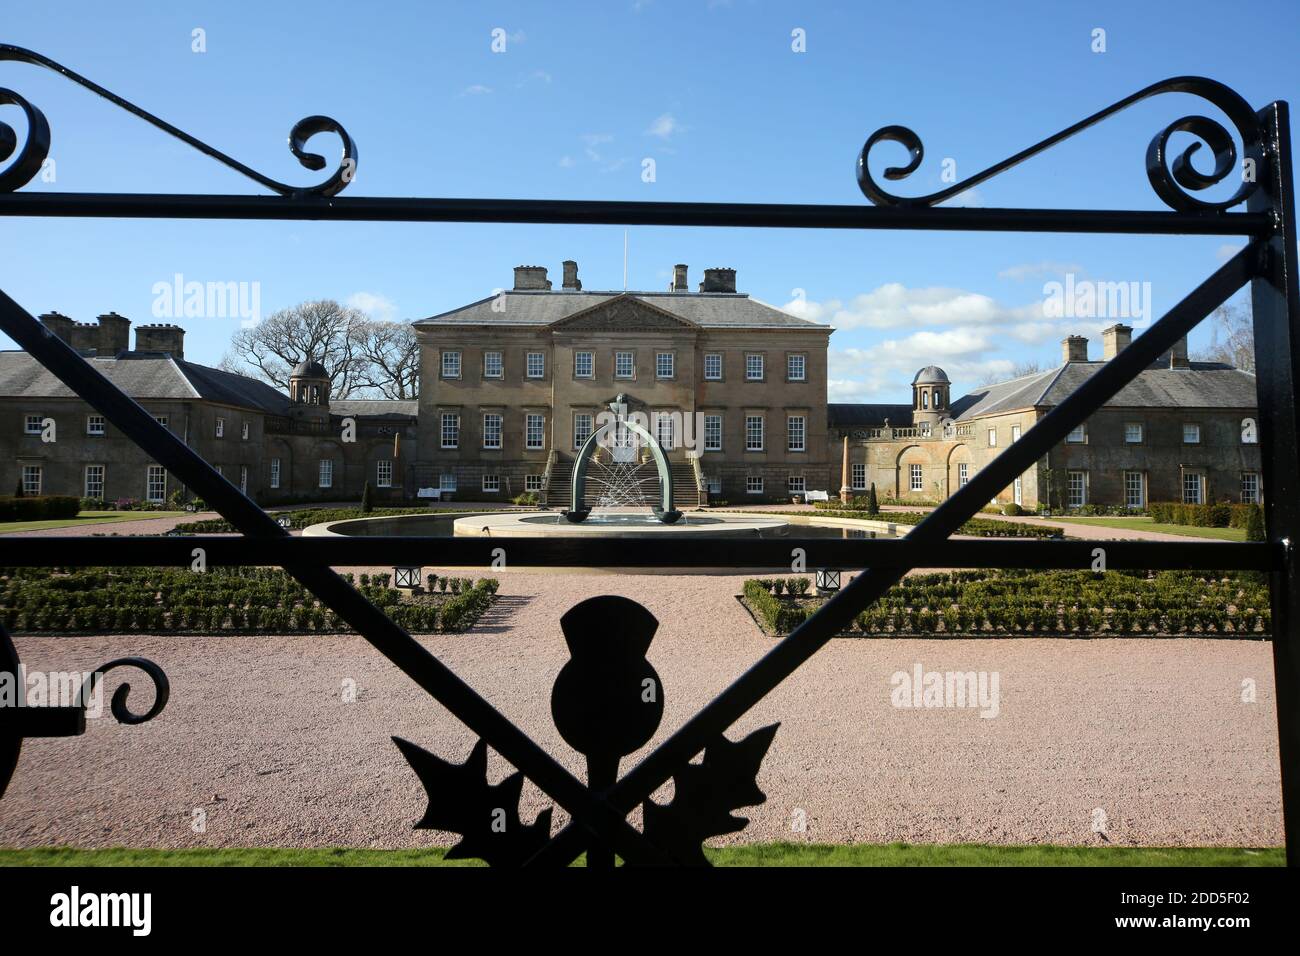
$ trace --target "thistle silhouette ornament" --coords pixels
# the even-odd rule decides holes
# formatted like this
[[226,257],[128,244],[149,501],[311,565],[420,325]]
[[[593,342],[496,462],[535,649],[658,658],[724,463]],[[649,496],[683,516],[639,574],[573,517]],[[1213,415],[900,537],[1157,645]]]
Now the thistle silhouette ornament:
[[[551,700],[552,718],[563,740],[586,758],[588,788],[603,796],[617,783],[620,759],[648,744],[658,728],[664,711],[663,685],[646,655],[659,623],[652,614],[637,602],[618,596],[599,596],[582,601],[563,616],[561,625],[571,656],[554,681]],[[551,807],[541,812],[532,824],[523,824],[517,810],[524,775],[516,772],[495,786],[486,779],[486,742],[479,740],[465,764],[451,764],[409,742],[395,737],[395,741],[429,793],[429,808],[415,828],[440,829],[463,835],[448,854],[449,858],[477,857],[495,866],[524,864],[550,841]],[[701,844],[707,837],[741,831],[749,822],[732,811],[765,802],[755,778],[776,731],[776,724],[762,728],[736,743],[719,733],[707,747],[701,764],[686,764],[674,775],[676,794],[670,804],[644,803],[644,835],[674,862],[708,866]],[[613,867],[614,851],[594,837],[586,855],[588,866]]]

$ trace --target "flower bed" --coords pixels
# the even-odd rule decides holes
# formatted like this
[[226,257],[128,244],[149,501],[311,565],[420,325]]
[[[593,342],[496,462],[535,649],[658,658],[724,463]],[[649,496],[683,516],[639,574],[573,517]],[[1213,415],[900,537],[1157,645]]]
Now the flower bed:
[[[0,618],[11,631],[38,633],[57,632],[134,633],[247,631],[280,634],[309,632],[346,633],[352,629],[283,570],[267,568],[213,568],[203,573],[163,568],[92,568],[63,571],[56,569],[0,569]],[[362,575],[359,590],[408,631],[427,633],[465,630],[492,605],[499,584],[495,579],[451,579],[440,592],[411,596],[390,587],[391,574]]]
[[[908,576],[858,617],[842,636],[906,637],[959,636],[982,637],[1047,636],[1157,636],[1267,638],[1271,632],[1269,592],[1261,577],[1253,572],[1122,571],[1097,574],[1086,571],[973,570]],[[779,597],[759,579],[744,582],[744,602],[769,632],[786,634],[825,603],[821,598]]]

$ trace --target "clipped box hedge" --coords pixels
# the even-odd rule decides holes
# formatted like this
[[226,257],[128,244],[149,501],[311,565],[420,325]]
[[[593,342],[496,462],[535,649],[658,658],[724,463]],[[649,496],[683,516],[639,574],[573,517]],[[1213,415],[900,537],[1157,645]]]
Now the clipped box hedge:
[[[35,633],[93,632],[102,633],[214,633],[234,631],[274,634],[351,632],[350,626],[287,573],[274,568],[211,568],[203,573],[173,568],[10,569],[0,569],[0,620],[12,631]],[[495,579],[457,579],[454,590],[410,600],[389,585],[390,574],[362,575],[358,590],[402,627],[418,633],[465,631],[492,605],[499,584]]]
[[0,522],[59,519],[75,518],[80,511],[80,499],[74,496],[52,496],[0,496]]
[[[1265,639],[1272,633],[1269,589],[1258,572],[1142,571],[1045,571],[972,569],[907,576],[861,613],[841,636],[904,637],[1122,637],[1140,636]],[[745,601],[772,631],[786,634],[824,603],[820,600],[798,602],[773,596],[760,580],[750,580],[743,587]]]
[[1252,504],[1237,504],[1224,502],[1211,504],[1187,504],[1178,502],[1150,503],[1149,512],[1154,522],[1199,527],[1218,527],[1247,528],[1251,512],[1260,506]]

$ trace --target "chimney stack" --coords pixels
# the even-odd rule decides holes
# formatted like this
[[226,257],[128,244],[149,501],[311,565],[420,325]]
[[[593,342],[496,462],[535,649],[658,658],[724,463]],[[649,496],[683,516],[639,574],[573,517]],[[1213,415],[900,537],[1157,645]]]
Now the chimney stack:
[[580,291],[582,287],[580,280],[578,278],[578,266],[576,260],[566,260],[562,263],[563,271],[563,279],[562,288],[576,291]]
[[55,336],[66,343],[71,344],[72,330],[74,322],[71,318],[56,312],[50,312],[38,316],[43,325]]
[[129,350],[130,320],[114,312],[98,316],[99,333],[98,337],[97,356],[115,356],[120,352]]
[[1062,340],[1062,363],[1083,362],[1088,362],[1088,340],[1085,336],[1071,335]]
[[551,290],[551,283],[547,278],[547,268],[542,266],[517,266],[514,270],[514,290]]
[[1173,345],[1168,353],[1168,367],[1171,369],[1189,369],[1190,365],[1187,336],[1183,336]]
[[689,292],[689,286],[687,277],[688,269],[688,264],[676,264],[674,267],[674,276],[670,291],[679,292]]
[[1133,328],[1120,323],[1103,330],[1103,359],[1107,361],[1114,358],[1131,343]]
[[700,283],[699,291],[709,293],[736,293],[735,275],[737,271],[733,268],[712,268],[704,270],[704,280]]
[[180,326],[172,324],[149,324],[136,327],[136,352],[150,352],[169,353],[174,359],[183,359],[183,344],[185,332]]

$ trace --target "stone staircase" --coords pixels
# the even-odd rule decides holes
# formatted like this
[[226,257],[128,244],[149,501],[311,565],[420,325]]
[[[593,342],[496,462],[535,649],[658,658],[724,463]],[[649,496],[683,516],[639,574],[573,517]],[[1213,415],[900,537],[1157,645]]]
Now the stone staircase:
[[700,507],[700,497],[693,470],[690,462],[669,461],[672,479],[674,503],[677,510]]
[[574,464],[573,459],[559,458],[552,464],[550,477],[542,504],[548,507],[564,509],[569,507],[570,483]]

